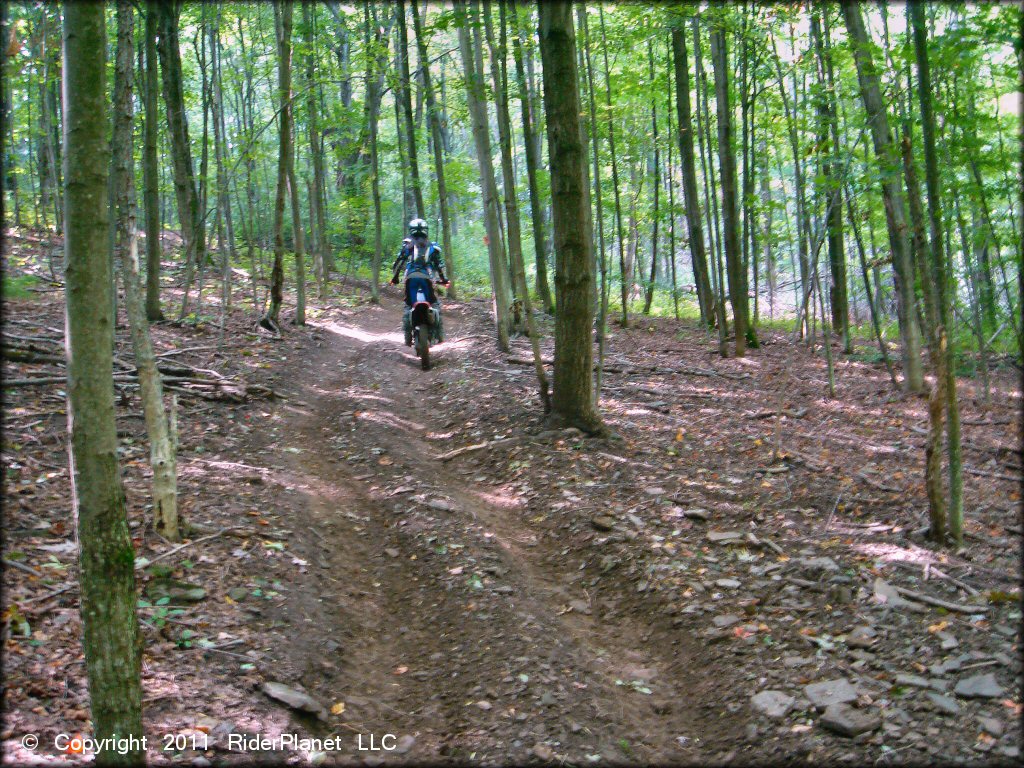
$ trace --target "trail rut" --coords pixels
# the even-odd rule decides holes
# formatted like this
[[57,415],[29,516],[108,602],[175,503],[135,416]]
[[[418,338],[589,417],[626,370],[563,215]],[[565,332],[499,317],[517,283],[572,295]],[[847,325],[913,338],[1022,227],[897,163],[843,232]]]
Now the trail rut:
[[294,522],[301,555],[318,566],[310,586],[297,590],[285,610],[302,629],[291,636],[290,647],[274,649],[286,665],[302,670],[301,683],[325,701],[345,701],[347,729],[364,734],[396,734],[404,759],[500,762],[562,758],[576,763],[599,759],[616,762],[706,762],[729,734],[717,717],[696,705],[710,682],[701,678],[700,647],[682,633],[618,612],[608,620],[606,606],[582,585],[582,564],[548,532],[533,528],[530,504],[434,457],[454,447],[445,438],[448,429],[474,405],[446,397],[446,379],[472,374],[473,364],[460,341],[462,313],[448,309],[446,321],[450,342],[435,349],[435,370],[422,372],[386,309],[368,308],[350,317],[353,322],[325,322],[318,328],[319,348],[281,387],[292,403],[281,407],[282,433],[294,451],[278,451],[302,494]]

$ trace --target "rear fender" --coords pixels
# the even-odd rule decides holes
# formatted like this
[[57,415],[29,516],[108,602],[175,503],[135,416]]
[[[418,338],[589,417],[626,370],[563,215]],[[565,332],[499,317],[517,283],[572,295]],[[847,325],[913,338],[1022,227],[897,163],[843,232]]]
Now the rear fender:
[[413,326],[428,325],[434,324],[434,314],[433,309],[429,303],[425,302],[418,302],[412,307],[411,314],[411,322]]

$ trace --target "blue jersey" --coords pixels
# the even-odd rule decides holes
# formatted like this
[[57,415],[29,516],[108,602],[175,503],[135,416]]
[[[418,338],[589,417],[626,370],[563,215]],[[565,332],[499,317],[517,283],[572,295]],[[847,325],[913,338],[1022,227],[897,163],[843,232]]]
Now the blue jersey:
[[404,243],[392,267],[394,279],[396,280],[404,265],[405,278],[413,274],[420,274],[432,280],[438,277],[442,282],[446,281],[443,257],[441,249],[437,243],[430,241],[423,246],[419,246],[414,243]]

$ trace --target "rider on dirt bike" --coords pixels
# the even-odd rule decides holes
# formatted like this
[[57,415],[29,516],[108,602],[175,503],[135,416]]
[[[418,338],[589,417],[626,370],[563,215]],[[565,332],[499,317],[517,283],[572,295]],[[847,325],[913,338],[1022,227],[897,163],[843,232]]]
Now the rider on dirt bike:
[[439,301],[433,289],[433,280],[436,273],[441,285],[447,286],[449,282],[445,276],[442,252],[438,244],[429,240],[427,222],[419,218],[414,218],[408,225],[409,236],[403,240],[402,247],[392,267],[393,276],[390,284],[397,285],[402,268],[405,267],[405,300],[406,308],[403,314],[403,327],[406,346],[412,346],[412,328],[410,318],[411,310],[416,301],[417,294],[421,293],[434,309],[437,320],[433,327],[437,342],[443,342],[444,338]]

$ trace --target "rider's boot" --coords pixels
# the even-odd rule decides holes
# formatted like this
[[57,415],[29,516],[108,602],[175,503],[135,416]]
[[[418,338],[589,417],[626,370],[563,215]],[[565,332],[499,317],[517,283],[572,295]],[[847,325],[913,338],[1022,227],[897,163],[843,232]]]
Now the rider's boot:
[[436,310],[435,335],[437,343],[444,343],[444,333],[442,316],[440,310]]
[[412,346],[412,334],[411,317],[408,308],[403,314],[403,322],[404,340],[406,346]]

